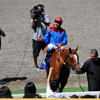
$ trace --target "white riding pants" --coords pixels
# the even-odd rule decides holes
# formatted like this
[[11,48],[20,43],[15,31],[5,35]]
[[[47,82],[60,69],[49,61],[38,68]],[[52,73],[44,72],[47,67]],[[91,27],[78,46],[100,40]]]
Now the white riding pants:
[[[58,49],[58,47],[52,44],[48,44],[47,47],[48,52],[49,51],[53,49]],[[60,49],[63,49],[64,47],[62,45]]]

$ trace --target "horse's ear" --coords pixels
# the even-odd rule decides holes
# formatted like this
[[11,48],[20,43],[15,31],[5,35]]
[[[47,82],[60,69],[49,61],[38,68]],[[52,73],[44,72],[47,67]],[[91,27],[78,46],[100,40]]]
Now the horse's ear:
[[75,51],[77,51],[79,46],[78,45],[75,49]]
[[69,53],[72,53],[71,48],[69,48]]

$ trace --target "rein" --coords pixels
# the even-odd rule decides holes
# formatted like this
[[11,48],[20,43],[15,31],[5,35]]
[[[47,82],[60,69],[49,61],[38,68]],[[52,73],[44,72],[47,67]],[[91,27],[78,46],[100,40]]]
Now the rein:
[[61,58],[59,50],[58,53],[60,59],[62,63],[70,69],[73,69],[69,67],[71,66],[68,66]]
[[78,75],[78,79],[79,85],[82,91],[85,92],[83,88],[81,86],[79,79],[79,73]]

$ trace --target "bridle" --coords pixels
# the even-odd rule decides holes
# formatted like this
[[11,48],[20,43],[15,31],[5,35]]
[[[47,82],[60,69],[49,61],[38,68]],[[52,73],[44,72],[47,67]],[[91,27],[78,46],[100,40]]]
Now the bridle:
[[[74,65],[75,66],[79,64],[79,60],[78,58],[78,62],[74,64],[71,63],[71,66],[71,67],[67,64],[61,59],[60,52],[58,50],[58,54],[60,59],[62,63],[70,69],[74,70],[75,69]],[[75,52],[71,52],[73,53],[68,53],[68,57],[70,61],[71,62],[71,60],[70,55],[73,54],[78,54]]]
[[71,61],[70,55],[73,54],[77,54],[77,52],[70,52],[72,53],[68,53],[68,57],[70,61],[71,65],[71,69],[74,70],[76,65],[79,65],[79,58],[77,62],[78,63],[72,64]]

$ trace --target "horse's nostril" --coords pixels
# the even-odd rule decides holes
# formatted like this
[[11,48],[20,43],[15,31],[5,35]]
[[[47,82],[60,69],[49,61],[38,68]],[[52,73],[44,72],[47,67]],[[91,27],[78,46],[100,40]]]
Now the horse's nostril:
[[80,73],[79,72],[79,70],[76,70],[76,74]]
[[76,74],[79,74],[81,71],[81,69],[77,70],[76,69]]

